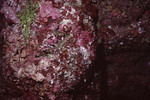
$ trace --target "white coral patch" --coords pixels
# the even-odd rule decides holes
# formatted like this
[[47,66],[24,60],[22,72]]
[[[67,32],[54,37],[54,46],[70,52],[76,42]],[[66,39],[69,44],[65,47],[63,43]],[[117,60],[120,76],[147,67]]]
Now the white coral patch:
[[78,5],[80,5],[78,6],[82,5],[82,0],[76,0]]
[[41,69],[47,70],[48,66],[49,68],[49,63],[48,59],[42,59],[39,63],[38,70],[43,70]]
[[67,25],[69,23],[73,23],[71,20],[67,19],[63,19],[60,24],[62,24],[62,26]]
[[31,77],[33,78],[33,79],[37,81],[41,81],[40,82],[44,80],[45,76],[44,78],[43,74],[39,73],[37,73]]
[[91,53],[87,52],[87,49],[85,47],[81,46],[80,45],[80,50],[84,57],[84,60],[87,60],[89,58],[90,54]]
[[29,65],[28,66],[24,68],[24,75],[25,73],[28,77],[29,73],[31,75],[35,74],[36,70],[36,66],[33,64]]

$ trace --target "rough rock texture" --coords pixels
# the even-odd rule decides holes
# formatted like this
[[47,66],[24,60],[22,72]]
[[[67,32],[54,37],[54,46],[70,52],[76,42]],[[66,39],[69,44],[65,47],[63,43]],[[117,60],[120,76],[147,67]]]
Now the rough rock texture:
[[[67,89],[69,90],[58,95],[56,99],[61,100],[66,100],[70,99],[77,100],[150,100],[150,86],[149,84],[150,80],[150,52],[149,54],[150,48],[150,10],[149,6],[150,4],[150,0],[130,0],[126,1],[122,0],[83,0],[86,7],[83,12],[95,18],[96,13],[89,13],[96,8],[90,4],[96,4],[98,11],[98,16],[99,22],[98,20],[97,26],[98,36],[100,45],[98,47],[96,53],[96,59],[95,57],[96,66],[90,67],[88,72],[83,76],[85,76],[78,84],[74,86],[74,89]],[[15,84],[9,81],[13,78],[9,76],[10,80],[5,80],[3,76],[0,80],[4,84],[1,84],[0,91],[0,97],[6,99],[19,99],[28,100],[32,99],[36,100],[39,99],[37,95],[32,92],[32,91],[27,89],[25,90],[21,88],[16,88]],[[43,26],[48,26],[44,23],[50,20],[46,18],[48,18],[50,15],[52,20],[58,17],[58,12],[57,15],[52,15],[47,11],[44,12],[48,14],[45,16],[40,13],[37,14],[40,21]],[[13,24],[12,22],[8,20],[1,14],[0,17],[4,19],[1,21],[6,24],[0,24],[0,27],[4,27],[9,26]],[[58,3],[62,0],[55,0],[55,4],[56,2],[60,6],[56,6],[56,8],[63,5],[63,3]],[[50,45],[55,44],[55,40],[51,41],[47,41]],[[71,29],[65,26],[62,31],[70,30]],[[50,28],[56,30],[57,28],[55,23],[53,27]],[[41,40],[37,35],[38,43],[42,43]],[[33,78],[29,81],[32,81],[34,86],[35,83],[32,80],[36,80],[36,78]],[[49,94],[51,98],[55,98],[53,94]],[[13,29],[13,26],[4,29]],[[43,12],[44,8],[39,10],[39,11]],[[48,9],[52,7],[50,3]],[[25,83],[24,86],[26,87],[28,83]],[[71,0],[74,1],[80,1],[78,0]],[[41,32],[46,31],[43,29]],[[22,74],[26,76],[26,73]],[[55,11],[57,9],[52,9]],[[10,92],[10,94],[7,93]]]
[[149,20],[150,16],[149,6],[150,2],[149,0],[142,1],[142,2],[138,0],[128,0],[130,1],[115,0],[109,1],[111,0],[101,1],[101,0],[98,2],[99,14],[99,21],[101,25],[100,31],[100,37],[104,39],[105,41],[104,43],[106,48],[105,49],[106,52],[113,53],[118,53],[119,51],[123,52],[121,51],[135,50],[141,46],[140,50],[145,50],[144,45],[142,48],[142,45],[150,43],[149,42],[149,38],[150,40],[149,33],[150,29],[149,24],[150,24]]
[[[26,30],[28,23],[31,19],[30,17],[29,19],[27,14],[33,13],[27,10],[32,8],[26,0],[19,0],[21,1],[13,0],[4,1],[2,7],[0,11],[4,14],[5,18],[10,21],[7,23],[12,23],[11,25],[7,25],[1,32],[4,38],[3,49],[4,54],[3,58],[4,60],[2,70],[3,79],[14,82],[17,88],[23,91],[29,91],[37,95],[42,99],[43,98],[55,99],[57,95],[70,89],[80,81],[86,72],[91,66],[95,58],[95,41],[96,31],[95,24],[93,19],[94,17],[95,11],[89,11],[86,8],[88,3],[83,5],[83,1],[79,0],[69,1],[60,1],[56,0],[52,1],[39,1],[39,7],[36,12],[34,22],[29,25],[30,30]],[[22,12],[21,18],[20,20],[18,16],[19,12]],[[38,1],[30,1],[32,4]],[[20,25],[21,21],[23,21],[24,25]],[[24,22],[23,16],[26,17]],[[24,9],[28,7],[30,8]]]
[[150,54],[149,50],[150,50],[150,16],[150,10],[149,6],[150,4],[150,0],[146,0],[142,1],[138,0],[130,0],[126,1],[120,0],[100,0],[98,1],[99,17],[99,21],[101,24],[99,32],[100,38],[104,39],[103,40],[104,46],[104,51],[107,64],[107,68],[105,69],[106,73],[105,77],[107,82],[106,90],[102,90],[105,92],[106,91],[107,92],[103,95],[104,99],[116,99],[121,100],[119,99],[130,100],[149,100],[150,96],[149,95],[150,93],[149,88],[150,90],[149,83],[150,79],[149,74],[150,76],[149,68]]

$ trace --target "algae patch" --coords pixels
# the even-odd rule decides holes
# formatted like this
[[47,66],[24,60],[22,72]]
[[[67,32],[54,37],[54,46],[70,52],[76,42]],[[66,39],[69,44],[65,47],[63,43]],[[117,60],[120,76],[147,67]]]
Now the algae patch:
[[20,12],[18,12],[18,16],[20,21],[21,29],[24,35],[25,40],[27,41],[29,36],[30,27],[31,25],[34,21],[37,9],[39,8],[39,2],[37,2],[34,4],[33,4],[28,0],[27,1],[27,2],[25,6],[24,6]]

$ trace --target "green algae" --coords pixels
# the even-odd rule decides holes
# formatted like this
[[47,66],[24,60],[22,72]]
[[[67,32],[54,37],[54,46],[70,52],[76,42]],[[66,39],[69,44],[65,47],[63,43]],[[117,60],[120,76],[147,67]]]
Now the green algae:
[[20,12],[19,11],[17,16],[19,17],[22,33],[23,32],[25,40],[27,41],[28,40],[30,28],[32,23],[34,23],[34,21],[37,9],[39,8],[39,2],[37,2],[33,4],[32,4],[30,0],[27,0],[27,2],[25,6],[24,6]]

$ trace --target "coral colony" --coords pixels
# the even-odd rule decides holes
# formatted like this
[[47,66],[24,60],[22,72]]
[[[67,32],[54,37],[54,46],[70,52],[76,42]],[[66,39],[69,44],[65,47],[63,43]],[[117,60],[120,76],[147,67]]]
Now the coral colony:
[[0,0],[0,51],[0,100],[122,100],[122,98],[125,100],[150,100],[150,70],[150,17],[150,0]]
[[92,10],[87,9],[88,2],[83,4],[84,0],[37,0],[6,0],[3,4],[1,11],[13,24],[9,26],[2,30],[2,34],[4,35],[4,47],[5,55],[4,57],[6,66],[2,69],[5,70],[4,76],[15,83],[17,87],[21,89],[30,91],[35,93],[41,97],[46,96],[50,99],[54,99],[56,94],[71,89],[74,85],[78,83],[87,70],[92,64],[95,57],[95,49],[96,43],[94,42],[96,37],[95,32],[95,24],[93,20],[95,13],[95,9],[91,11]]

